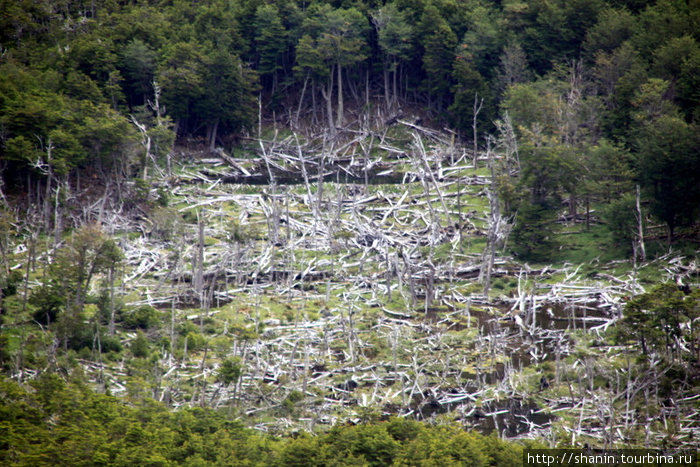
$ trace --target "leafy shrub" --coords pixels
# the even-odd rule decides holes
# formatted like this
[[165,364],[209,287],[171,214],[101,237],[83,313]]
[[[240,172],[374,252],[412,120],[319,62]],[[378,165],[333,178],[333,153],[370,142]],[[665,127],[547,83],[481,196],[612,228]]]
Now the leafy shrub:
[[296,404],[304,399],[304,395],[300,391],[294,390],[289,393],[289,395],[282,401],[282,407],[284,412],[289,415],[293,414],[294,410],[295,410]]
[[[0,275],[0,288],[2,293],[2,297],[8,297],[12,295],[16,294],[18,286],[22,281],[22,275],[21,271],[17,270],[13,270],[4,278]],[[0,301],[0,305],[2,304]]]
[[144,358],[148,356],[149,350],[149,343],[147,338],[140,330],[135,338],[130,347],[132,353],[134,357],[140,358]]
[[[227,420],[214,410],[197,407],[170,412],[165,405],[146,402],[147,388],[142,380],[132,380],[127,387],[129,394],[142,400],[137,408],[123,403],[118,398],[93,392],[86,386],[74,380],[66,381],[55,373],[44,372],[29,383],[33,390],[0,375],[0,424],[11,424],[1,437],[0,464],[36,465],[37,459],[48,458],[58,465],[130,464],[137,465],[266,465],[277,466],[344,465],[380,466],[391,465],[519,465],[522,460],[522,446],[503,441],[496,437],[467,432],[459,427],[430,426],[416,421],[393,419],[387,422],[351,426],[340,425],[323,434],[312,436],[303,432],[290,437],[274,438],[243,427],[241,423]],[[303,396],[299,393],[289,393],[292,404]],[[543,448],[533,441],[523,441],[530,448]]]
[[31,304],[35,307],[35,311],[33,315],[33,319],[43,325],[52,323],[56,321],[59,310],[65,305],[65,299],[64,295],[60,294],[57,289],[43,284],[42,286],[34,290],[29,300]]
[[620,198],[613,201],[603,209],[602,218],[606,224],[611,234],[611,239],[614,245],[620,247],[625,247],[627,253],[631,252],[631,245],[635,235],[637,225],[635,201],[635,197],[631,195],[625,195]]
[[558,244],[556,240],[554,226],[556,213],[546,207],[531,203],[523,203],[518,210],[515,226],[512,231],[511,236],[513,243],[513,249],[519,258],[525,261],[545,262],[551,260],[553,256],[553,252],[557,251]]
[[186,335],[187,347],[189,351],[196,351],[204,348],[207,342],[206,338],[200,333],[195,331],[191,331]]
[[225,385],[228,385],[236,381],[239,377],[242,371],[242,367],[240,358],[228,358],[223,361],[220,366],[217,377],[217,380]]
[[125,328],[130,329],[141,329],[146,330],[158,324],[160,320],[158,311],[154,308],[146,304],[135,309],[125,310],[122,314],[121,320]]
[[71,322],[68,334],[68,340],[69,348],[78,351],[84,348],[91,349],[94,341],[95,334],[94,330],[89,326],[81,322]]
[[116,336],[103,335],[100,337],[101,341],[102,352],[121,352],[123,348],[121,342]]
[[421,426],[418,422],[404,418],[392,418],[386,426],[387,431],[396,441],[405,441],[414,439],[421,433]]

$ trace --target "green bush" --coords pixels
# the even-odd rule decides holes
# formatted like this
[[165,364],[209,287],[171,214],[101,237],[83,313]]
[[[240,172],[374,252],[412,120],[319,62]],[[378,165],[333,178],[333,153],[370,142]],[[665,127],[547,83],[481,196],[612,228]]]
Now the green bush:
[[511,235],[514,253],[523,261],[543,262],[552,260],[559,245],[555,237],[555,228],[556,212],[544,206],[531,203],[523,203],[519,208]]
[[224,360],[221,364],[218,373],[217,377],[217,381],[218,381],[225,385],[228,385],[237,381],[242,371],[242,367],[240,358],[236,357],[237,358],[229,358]]
[[144,358],[148,356],[149,350],[149,342],[146,336],[139,330],[135,339],[131,344],[130,349],[134,357],[140,358]]
[[[302,432],[289,437],[275,438],[243,427],[241,423],[227,420],[214,410],[199,408],[170,411],[166,406],[147,399],[147,391],[142,382],[132,381],[128,388],[131,394],[140,400],[138,407],[125,404],[116,397],[93,392],[76,377],[66,381],[57,374],[45,372],[29,383],[32,389],[0,375],[0,425],[13,427],[0,432],[0,465],[43,465],[46,458],[59,465],[242,465],[300,466],[473,465],[519,465],[522,460],[522,446],[500,440],[496,437],[467,432],[459,427],[431,426],[416,421],[396,419],[378,423],[336,426],[329,431],[315,436]],[[302,394],[290,393],[289,401],[298,401]],[[525,440],[530,447],[542,447]]]
[[125,310],[122,312],[121,321],[125,328],[130,329],[141,329],[146,330],[158,324],[160,320],[159,313],[155,308],[147,305],[144,305],[134,309]]
[[120,341],[116,336],[102,335],[101,338],[101,342],[102,352],[121,352],[123,347]]
[[[22,272],[18,270],[11,270],[8,275],[4,278],[0,275],[0,286],[2,297],[8,297],[16,294],[18,286],[22,281]],[[2,306],[2,301],[0,301],[0,306]]]
[[203,349],[207,343],[206,338],[200,333],[196,331],[190,331],[186,336],[187,345],[188,351],[195,351]]
[[65,299],[64,295],[59,293],[57,289],[43,284],[42,286],[34,290],[31,295],[29,301],[35,309],[33,319],[39,323],[45,325],[55,322],[60,309],[65,305]]
[[300,391],[294,390],[289,393],[289,394],[282,402],[282,407],[285,414],[289,415],[293,414],[296,407],[296,404],[304,399],[304,395]]
[[631,253],[632,243],[637,230],[636,207],[635,197],[629,194],[612,201],[609,205],[605,206],[602,212],[602,218],[610,231],[612,243],[618,247],[624,247],[627,253]]

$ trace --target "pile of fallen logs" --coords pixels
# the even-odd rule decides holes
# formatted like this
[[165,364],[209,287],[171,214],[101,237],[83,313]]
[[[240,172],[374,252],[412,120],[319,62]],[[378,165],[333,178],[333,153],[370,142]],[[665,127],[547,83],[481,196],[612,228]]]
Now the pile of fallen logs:
[[[585,436],[609,443],[625,440],[633,425],[644,418],[629,407],[620,413],[619,406],[648,388],[649,380],[638,379],[607,393],[592,385],[602,371],[593,358],[577,355],[571,329],[597,336],[620,319],[624,303],[620,297],[644,291],[634,276],[620,278],[603,273],[584,278],[574,266],[530,268],[503,254],[498,239],[508,230],[492,216],[491,177],[464,174],[474,167],[449,135],[401,121],[411,139],[399,142],[370,131],[301,141],[297,135],[257,143],[255,158],[234,158],[220,150],[214,155],[226,164],[226,172],[195,166],[182,171],[192,183],[174,184],[170,190],[179,215],[191,218],[178,235],[167,241],[147,233],[124,244],[126,269],[125,292],[140,291],[139,299],[129,305],[153,305],[196,323],[217,316],[209,307],[258,303],[260,296],[276,297],[295,311],[284,317],[249,311],[259,306],[239,306],[254,334],[246,338],[220,331],[235,341],[229,354],[240,359],[243,370],[237,381],[227,384],[217,381],[219,359],[200,351],[196,362],[187,358],[176,359],[164,348],[157,397],[174,405],[206,403],[216,407],[233,407],[249,417],[273,413],[277,421],[259,425],[261,430],[355,419],[360,409],[376,408],[382,414],[426,418],[449,412],[466,425],[488,429],[512,437],[552,435],[549,427],[560,413],[575,414],[578,423],[563,426],[573,443]],[[508,278],[510,285],[503,293],[477,285],[485,276]],[[685,411],[680,436],[692,436],[698,428],[697,412]],[[682,281],[697,267],[670,261],[669,275]],[[290,409],[290,395],[297,392],[303,396],[297,413]],[[545,391],[551,385],[570,388],[557,398]],[[110,371],[114,388],[125,387],[118,371]],[[196,309],[182,312],[172,309],[186,306]],[[534,372],[548,367],[548,375]],[[628,375],[613,375],[622,382]],[[493,162],[494,154],[481,159]],[[489,244],[489,255],[481,253]]]

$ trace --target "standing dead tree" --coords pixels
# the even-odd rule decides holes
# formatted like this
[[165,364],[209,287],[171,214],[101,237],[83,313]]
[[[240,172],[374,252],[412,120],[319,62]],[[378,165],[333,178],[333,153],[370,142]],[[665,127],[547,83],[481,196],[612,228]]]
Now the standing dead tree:
[[497,247],[504,240],[504,232],[506,231],[504,219],[501,214],[497,185],[494,156],[491,146],[490,138],[487,142],[487,155],[488,165],[491,175],[491,183],[487,189],[487,194],[489,201],[490,208],[489,219],[489,227],[487,237],[487,244],[482,254],[481,261],[482,265],[479,274],[479,281],[484,287],[484,296],[487,296],[490,288],[492,271],[495,259]]
[[430,200],[430,186],[426,178],[429,178],[435,188],[445,216],[449,223],[450,213],[445,202],[440,185],[436,180],[434,172],[431,168],[428,160],[427,155],[422,139],[419,134],[414,131],[412,134],[414,141],[414,146],[417,152],[417,164],[420,168],[420,179],[425,190],[425,194],[428,201],[427,205],[430,211],[432,220],[431,225],[432,239],[431,246],[437,241],[438,234],[440,227],[440,220],[438,215],[435,211]]
[[478,134],[477,130],[478,116],[483,106],[483,98],[479,99],[478,95],[479,94],[475,93],[474,97],[473,112],[472,133],[473,141],[473,164],[475,169],[477,168],[478,152]]
[[637,225],[636,237],[633,243],[635,270],[637,266],[637,259],[639,258],[642,262],[646,261],[646,252],[644,240],[643,213],[642,213],[640,199],[640,186],[636,184],[635,214]]

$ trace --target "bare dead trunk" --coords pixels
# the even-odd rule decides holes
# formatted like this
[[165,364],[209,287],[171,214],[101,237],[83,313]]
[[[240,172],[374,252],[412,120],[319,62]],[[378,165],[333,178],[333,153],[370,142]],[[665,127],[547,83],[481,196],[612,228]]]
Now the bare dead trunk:
[[194,284],[195,289],[200,305],[203,301],[203,273],[204,251],[204,224],[200,215],[198,215],[198,242],[197,255],[195,259],[196,267],[195,271]]
[[389,112],[391,108],[391,100],[389,82],[389,70],[385,62],[383,73],[384,77],[385,103],[386,101],[387,112]]
[[318,124],[317,108],[316,101],[316,93],[317,95],[316,86],[316,82],[313,78],[312,81],[312,90],[311,94],[312,98],[312,120],[313,124]]
[[301,111],[307,86],[309,79],[309,73],[307,72],[304,82],[304,83],[299,100],[299,102],[294,123],[295,126],[298,126]]
[[108,279],[110,286],[110,317],[109,321],[108,330],[110,336],[114,336],[115,332],[115,312],[114,289],[114,266],[111,266],[108,271]]
[[[646,255],[644,240],[643,217],[641,209],[640,194],[640,186],[636,184],[636,210],[637,226],[638,232],[637,232],[640,257],[641,261],[645,261]],[[670,245],[670,238],[669,243]]]
[[338,61],[337,68],[338,92],[337,100],[338,98],[337,119],[337,126],[342,128],[344,124],[343,92],[342,68],[340,63]]
[[332,93],[334,82],[334,75],[331,71],[330,78],[327,89],[322,88],[321,90],[324,98],[326,102],[326,110],[328,129],[331,133],[335,133],[334,128],[332,106]]
[[477,92],[474,96],[473,113],[473,123],[472,127],[473,133],[473,160],[474,168],[477,169],[478,147],[477,121],[478,116],[483,104],[483,98],[479,101]]
[[211,126],[210,130],[209,141],[209,151],[212,152],[215,150],[216,144],[217,135],[219,123],[219,119],[217,118]]
[[393,90],[391,100],[392,109],[396,107],[398,102],[397,95],[398,97],[397,90],[397,83],[398,65],[396,61],[394,61],[393,64]]

